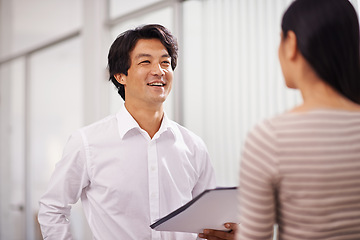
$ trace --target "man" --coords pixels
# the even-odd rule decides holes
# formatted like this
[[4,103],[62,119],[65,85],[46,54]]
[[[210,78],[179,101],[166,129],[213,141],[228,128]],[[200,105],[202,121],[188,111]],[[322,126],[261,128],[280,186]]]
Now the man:
[[126,101],[118,113],[79,130],[71,136],[65,148],[61,161],[57,164],[48,189],[40,200],[39,221],[44,239],[71,239],[71,233],[69,224],[70,206],[81,199],[85,214],[95,239],[106,240],[119,239],[123,240],[158,239],[190,240],[196,238],[196,234],[186,233],[160,232],[152,230],[149,225],[159,218],[178,208],[206,189],[215,188],[215,177],[205,145],[201,139],[183,127],[168,119],[164,111],[163,104],[171,90],[174,70],[177,63],[177,42],[167,29],[159,25],[147,25],[125,32],[118,37],[111,46],[108,57],[108,66],[111,80],[117,88],[120,95]]

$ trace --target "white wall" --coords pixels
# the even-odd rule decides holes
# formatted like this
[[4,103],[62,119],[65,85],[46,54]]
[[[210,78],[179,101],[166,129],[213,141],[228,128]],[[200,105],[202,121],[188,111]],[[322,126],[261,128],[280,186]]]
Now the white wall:
[[254,124],[262,119],[279,113],[299,102],[299,93],[286,89],[282,77],[277,55],[278,44],[280,39],[280,22],[283,11],[291,0],[274,0],[270,1],[258,0],[245,1],[233,0],[215,0],[211,1],[191,1],[185,2],[184,9],[184,57],[184,113],[185,125],[200,135],[206,142],[216,170],[219,186],[233,186],[238,184],[238,169],[242,144],[248,131]]

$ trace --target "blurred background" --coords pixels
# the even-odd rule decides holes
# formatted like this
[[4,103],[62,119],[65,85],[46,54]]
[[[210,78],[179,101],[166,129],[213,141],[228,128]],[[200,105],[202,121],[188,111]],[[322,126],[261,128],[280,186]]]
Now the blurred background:
[[[112,42],[123,31],[146,23],[159,23],[169,28],[178,39],[180,50],[173,91],[166,103],[166,111],[170,117],[202,137],[207,145],[216,173],[219,186],[237,186],[241,147],[247,133],[256,122],[280,113],[296,105],[301,99],[299,93],[285,88],[277,56],[277,50],[280,38],[280,22],[282,14],[292,0],[57,0],[0,0],[0,240],[25,240],[42,239],[36,218],[39,198],[45,190],[56,162],[60,160],[63,148],[70,134],[78,128],[116,112],[123,103],[112,83],[108,82],[107,65],[107,53]],[[76,240],[91,239],[91,234],[83,214],[80,202],[74,206],[71,223]],[[360,0],[351,0],[357,10],[360,5]]]

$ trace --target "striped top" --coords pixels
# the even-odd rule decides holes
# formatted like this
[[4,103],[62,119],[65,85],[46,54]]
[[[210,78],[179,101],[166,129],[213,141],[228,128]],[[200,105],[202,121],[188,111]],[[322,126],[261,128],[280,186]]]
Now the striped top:
[[278,239],[342,239],[360,239],[360,112],[352,112],[336,110],[316,110],[304,113],[287,113],[258,124],[249,134],[244,147],[240,171],[240,191],[239,191],[241,222],[238,239],[272,239],[273,225],[278,224],[279,228]]

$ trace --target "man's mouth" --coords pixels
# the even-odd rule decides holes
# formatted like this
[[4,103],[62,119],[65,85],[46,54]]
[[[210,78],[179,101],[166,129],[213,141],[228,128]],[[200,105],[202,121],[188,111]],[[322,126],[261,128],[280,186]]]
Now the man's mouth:
[[165,84],[160,82],[154,82],[146,84],[149,86],[156,86],[160,87],[165,86]]

